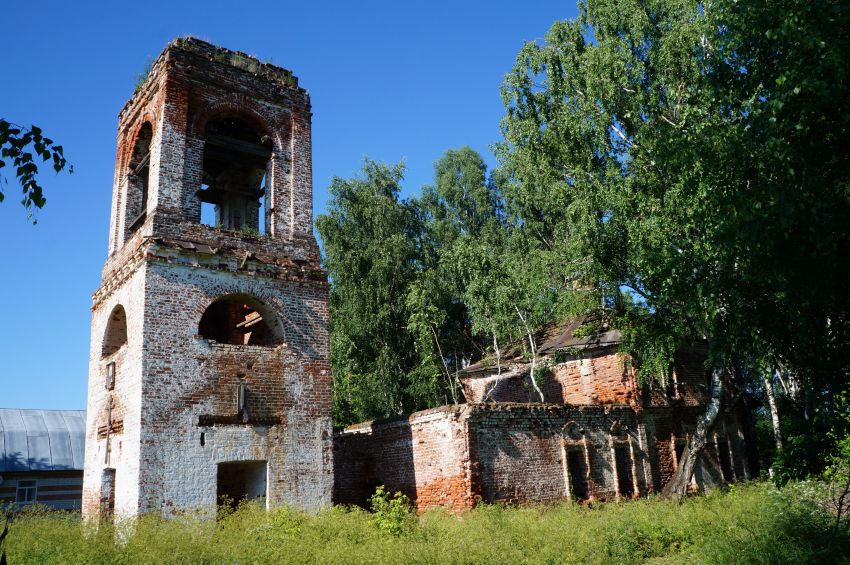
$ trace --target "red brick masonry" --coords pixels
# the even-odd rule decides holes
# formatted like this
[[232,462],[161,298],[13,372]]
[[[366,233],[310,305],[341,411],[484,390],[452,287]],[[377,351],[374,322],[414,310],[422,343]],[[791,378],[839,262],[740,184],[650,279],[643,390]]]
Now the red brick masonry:
[[[376,486],[385,485],[390,491],[401,491],[415,501],[419,510],[442,505],[457,510],[472,507],[477,501],[519,503],[569,498],[614,499],[635,497],[656,491],[669,479],[676,456],[676,445],[685,441],[702,407],[651,408],[638,412],[628,406],[578,406],[547,404],[502,403],[498,404],[465,404],[422,411],[400,419],[354,425],[336,435],[334,445],[334,503],[366,505]],[[724,482],[748,477],[744,436],[737,415],[723,416],[695,473],[695,484],[707,488]]]

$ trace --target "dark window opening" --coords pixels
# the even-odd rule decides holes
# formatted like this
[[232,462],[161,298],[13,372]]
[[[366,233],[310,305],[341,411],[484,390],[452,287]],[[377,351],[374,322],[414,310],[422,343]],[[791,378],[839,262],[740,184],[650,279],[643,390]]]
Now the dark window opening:
[[129,168],[128,183],[127,216],[127,224],[130,231],[137,229],[145,220],[148,206],[148,199],[150,179],[150,166],[151,146],[153,135],[151,123],[145,123],[140,130],[134,148]]
[[279,342],[262,313],[253,306],[241,300],[233,298],[219,300],[210,305],[201,317],[198,333],[201,337],[221,343],[236,345],[246,345],[269,346],[275,345]]
[[[272,140],[251,123],[227,113],[209,121],[204,131],[205,141],[201,190],[197,193],[202,203],[202,223],[233,230],[239,230],[261,234],[266,233],[265,208],[266,180],[270,165],[272,152]],[[213,215],[208,210],[205,219],[203,203],[213,205]]]
[[618,484],[618,491],[621,497],[632,497],[634,494],[634,486],[632,468],[632,459],[628,445],[621,445],[614,448],[615,461]]
[[235,508],[242,500],[254,500],[263,501],[266,495],[266,485],[267,465],[266,461],[246,461],[242,462],[230,462],[218,464],[217,475],[217,488],[216,497],[218,505],[227,505]]
[[579,450],[567,451],[567,463],[570,483],[571,495],[578,500],[588,500],[587,469],[584,452]]
[[724,482],[734,480],[728,442],[724,441],[720,441],[717,445],[721,470]]
[[249,418],[248,409],[248,400],[249,394],[246,382],[240,378],[239,382],[237,383],[236,406],[236,415],[241,418],[243,422],[247,423]]
[[117,305],[113,310],[109,317],[103,340],[102,349],[102,356],[106,357],[114,353],[127,343],[127,337],[126,314],[122,305]]
[[677,441],[675,445],[676,463],[677,467],[681,463],[682,457],[684,452],[685,444],[684,442],[679,442]]
[[37,499],[37,480],[19,480],[17,483],[16,502],[19,504],[27,504],[35,502]]
[[115,384],[116,368],[116,364],[113,362],[107,364],[106,370],[105,389],[108,390],[114,390]]

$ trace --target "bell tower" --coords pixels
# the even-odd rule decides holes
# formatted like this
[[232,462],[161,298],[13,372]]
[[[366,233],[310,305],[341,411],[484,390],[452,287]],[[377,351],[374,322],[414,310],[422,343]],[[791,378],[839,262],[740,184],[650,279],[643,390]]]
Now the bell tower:
[[332,480],[331,417],[331,380],[328,352],[327,279],[312,230],[311,110],[309,96],[290,71],[191,37],[172,41],[155,61],[148,76],[120,113],[108,249],[100,287],[93,295],[83,507],[84,518],[203,508],[248,497],[270,506],[285,504],[312,510],[330,504]]

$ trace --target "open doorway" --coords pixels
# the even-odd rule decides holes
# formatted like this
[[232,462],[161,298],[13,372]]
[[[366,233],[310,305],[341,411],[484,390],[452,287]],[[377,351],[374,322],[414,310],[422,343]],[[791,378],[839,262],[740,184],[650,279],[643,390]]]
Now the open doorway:
[[217,477],[217,500],[219,505],[229,505],[234,508],[243,500],[256,501],[264,506],[267,487],[267,461],[240,461],[222,463],[218,464]]

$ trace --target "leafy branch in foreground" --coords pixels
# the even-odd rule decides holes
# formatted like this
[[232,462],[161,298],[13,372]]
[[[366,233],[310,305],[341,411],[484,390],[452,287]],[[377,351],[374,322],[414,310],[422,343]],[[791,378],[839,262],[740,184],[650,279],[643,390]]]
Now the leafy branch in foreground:
[[[43,135],[41,128],[32,125],[29,129],[0,118],[0,169],[4,169],[8,162],[14,169],[14,174],[22,187],[23,197],[21,202],[28,211],[28,218],[32,219],[33,208],[43,208],[46,201],[42,188],[37,179],[38,169],[37,157],[41,157],[43,163],[51,160],[54,171],[58,173],[67,167],[69,173],[73,173],[73,165],[68,166],[64,153],[63,147]],[[0,170],[0,203],[5,199],[2,189],[2,183],[6,182]]]

